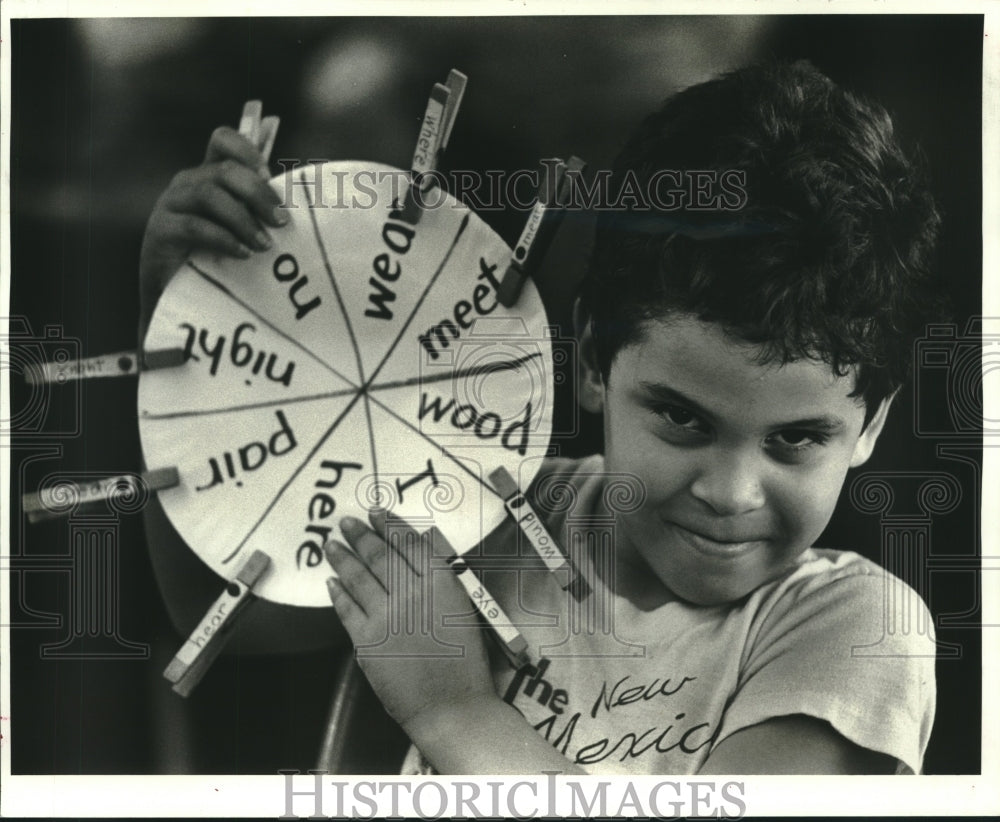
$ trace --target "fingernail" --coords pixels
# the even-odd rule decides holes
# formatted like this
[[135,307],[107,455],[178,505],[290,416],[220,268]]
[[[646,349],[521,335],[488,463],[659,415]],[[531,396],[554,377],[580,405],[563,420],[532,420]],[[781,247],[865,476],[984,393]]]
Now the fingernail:
[[251,256],[252,252],[250,248],[242,244],[240,244],[237,249],[237,256],[244,258],[247,258]]
[[350,516],[345,516],[340,519],[340,526],[342,531],[355,533],[362,529],[364,526],[362,522],[354,517]]
[[272,244],[269,236],[263,231],[258,231],[255,235],[254,239],[256,244],[263,250],[270,249]]
[[289,217],[285,210],[277,208],[275,208],[273,212],[273,220],[281,226],[287,225],[289,221]]
[[334,599],[335,595],[340,591],[341,587],[338,579],[334,577],[327,578],[326,583],[331,599]]
[[380,534],[384,534],[386,525],[388,512],[386,509],[379,507],[371,508],[369,515],[371,523]]

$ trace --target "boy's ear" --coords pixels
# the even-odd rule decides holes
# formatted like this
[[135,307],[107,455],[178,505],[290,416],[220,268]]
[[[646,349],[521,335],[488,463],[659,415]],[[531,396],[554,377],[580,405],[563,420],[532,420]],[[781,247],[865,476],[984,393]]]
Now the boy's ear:
[[892,401],[897,393],[893,393],[884,399],[860,435],[851,458],[850,467],[855,468],[866,462],[872,453],[878,438],[884,427]]
[[596,351],[589,319],[582,307],[578,297],[574,303],[573,318],[575,335],[578,343],[578,360],[577,393],[579,405],[586,411],[597,414],[603,412],[604,388],[603,379],[597,363]]

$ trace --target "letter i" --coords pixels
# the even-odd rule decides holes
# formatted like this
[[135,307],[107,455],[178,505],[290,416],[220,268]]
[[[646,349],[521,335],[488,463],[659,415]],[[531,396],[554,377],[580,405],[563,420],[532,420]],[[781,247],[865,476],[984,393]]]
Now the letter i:
[[265,351],[259,351],[255,362],[252,368],[252,373],[255,375],[259,374],[261,368],[265,360]]

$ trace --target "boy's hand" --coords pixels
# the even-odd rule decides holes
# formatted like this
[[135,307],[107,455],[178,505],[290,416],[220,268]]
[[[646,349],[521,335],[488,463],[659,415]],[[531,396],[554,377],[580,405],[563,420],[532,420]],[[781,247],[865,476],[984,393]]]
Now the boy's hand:
[[147,223],[140,259],[140,283],[141,329],[143,334],[158,298],[172,277],[192,250],[207,250],[241,258],[249,257],[253,251],[266,250],[272,244],[265,227],[279,227],[287,223],[288,217],[279,207],[281,198],[267,182],[269,175],[266,164],[258,148],[232,128],[220,127],[212,134],[203,163],[197,167],[179,172],[159,198]]
[[338,615],[356,645],[358,662],[390,715],[414,738],[414,731],[447,723],[449,716],[496,698],[482,635],[483,628],[477,620],[465,618],[462,625],[442,627],[442,616],[474,614],[475,610],[453,572],[446,568],[430,571],[430,546],[398,518],[391,518],[387,528],[384,513],[370,516],[375,532],[351,517],[341,520],[341,529],[352,549],[336,541],[327,544],[327,557],[340,578],[328,580],[330,595]]

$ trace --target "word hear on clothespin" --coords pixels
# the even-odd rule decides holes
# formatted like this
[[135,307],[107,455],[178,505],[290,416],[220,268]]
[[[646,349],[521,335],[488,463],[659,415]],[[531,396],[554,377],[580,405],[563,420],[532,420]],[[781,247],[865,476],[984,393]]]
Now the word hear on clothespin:
[[270,174],[266,167],[273,147],[280,122],[280,118],[276,116],[262,117],[262,102],[258,100],[250,100],[245,103],[238,128],[239,133],[255,146],[262,156],[263,165],[259,173],[266,179],[270,179]]
[[247,560],[205,614],[200,622],[163,672],[163,676],[173,684],[173,690],[186,698],[201,680],[212,663],[221,652],[239,613],[257,598],[252,592],[270,566],[270,556],[257,549]]
[[555,163],[545,163],[548,167],[554,169],[540,187],[538,197],[511,257],[507,270],[501,280],[497,295],[499,302],[506,307],[512,307],[517,301],[527,276],[534,274],[563,217],[568,201],[573,178],[581,173],[585,167],[584,162],[573,155],[566,163],[557,159]]
[[144,472],[138,476],[131,474],[103,478],[84,483],[60,482],[36,492],[22,495],[22,510],[26,513],[30,523],[59,518],[82,506],[123,498],[135,498],[141,491],[141,485],[151,492],[174,487],[180,483],[177,468],[171,467]]
[[182,347],[143,352],[129,351],[80,359],[29,365],[25,371],[25,380],[32,385],[40,384],[63,383],[76,380],[138,375],[139,371],[178,366],[184,363],[185,357]]
[[494,487],[504,500],[505,508],[543,561],[551,573],[566,571],[567,583],[561,587],[565,590],[569,590],[577,601],[581,601],[591,594],[591,590],[586,580],[565,556],[507,470],[501,466],[488,475]]
[[432,89],[424,115],[411,166],[410,184],[407,190],[401,212],[402,219],[414,225],[419,221],[422,209],[422,194],[430,188],[432,181],[428,175],[437,170],[437,166],[447,147],[467,82],[467,77],[460,71],[452,69],[445,84],[437,83]]
[[527,642],[510,620],[508,616],[463,559],[455,553],[453,548],[444,536],[436,527],[432,527],[425,535],[432,546],[442,547],[447,553],[446,561],[465,589],[477,611],[492,629],[492,633],[511,665],[518,669],[531,663],[527,650]]

